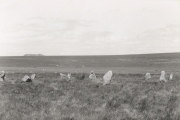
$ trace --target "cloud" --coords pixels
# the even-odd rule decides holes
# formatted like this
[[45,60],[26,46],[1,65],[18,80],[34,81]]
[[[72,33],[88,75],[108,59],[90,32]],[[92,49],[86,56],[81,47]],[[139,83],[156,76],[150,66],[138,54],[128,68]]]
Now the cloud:
[[[179,51],[177,44],[179,44],[179,28],[176,24],[180,24],[180,5],[178,0],[105,0],[93,0],[89,1],[81,0],[25,0],[1,0],[0,9],[0,38],[1,42],[0,47],[0,51],[8,51],[8,54],[4,53],[0,53],[0,55],[17,55],[21,55],[23,53],[38,53],[45,52],[41,54],[54,54],[58,55],[60,50],[64,54],[121,54],[149,52],[170,51],[174,50]],[[168,27],[167,24],[175,24]]]
[[[137,43],[136,45],[137,51],[139,53],[143,51],[146,53],[166,52],[180,52],[180,48],[178,47],[180,43],[180,24],[173,24],[169,25],[166,25],[168,26],[157,29],[152,30],[148,30],[141,34],[133,40]],[[135,43],[131,44],[134,45],[134,44]]]

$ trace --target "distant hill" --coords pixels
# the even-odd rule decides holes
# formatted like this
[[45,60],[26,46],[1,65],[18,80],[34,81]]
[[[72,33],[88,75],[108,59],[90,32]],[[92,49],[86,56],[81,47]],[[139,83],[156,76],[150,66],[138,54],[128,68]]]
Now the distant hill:
[[42,54],[26,54],[23,56],[45,56]]

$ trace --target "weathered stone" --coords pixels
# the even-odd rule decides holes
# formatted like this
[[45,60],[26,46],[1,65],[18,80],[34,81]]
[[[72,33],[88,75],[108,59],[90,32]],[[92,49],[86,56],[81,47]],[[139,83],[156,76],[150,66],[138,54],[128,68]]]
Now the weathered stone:
[[22,79],[23,82],[31,82],[32,81],[28,75],[25,75]]
[[89,76],[89,79],[94,80],[96,79],[96,76],[94,72],[92,70]]
[[2,80],[2,81],[5,80],[5,76],[4,69],[2,72],[1,70],[0,77]]
[[112,76],[112,71],[111,70],[107,72],[103,77],[104,82],[103,85],[110,84],[110,83]]
[[161,71],[160,81],[162,81],[167,82],[165,76],[165,71]]
[[151,77],[150,73],[146,73],[145,78],[147,80],[151,78]]
[[69,72],[67,75],[68,80],[72,79],[71,78],[71,74]]
[[31,76],[31,80],[34,80],[36,76],[37,75],[33,74]]
[[173,78],[173,74],[171,73],[169,77],[169,80],[172,80]]

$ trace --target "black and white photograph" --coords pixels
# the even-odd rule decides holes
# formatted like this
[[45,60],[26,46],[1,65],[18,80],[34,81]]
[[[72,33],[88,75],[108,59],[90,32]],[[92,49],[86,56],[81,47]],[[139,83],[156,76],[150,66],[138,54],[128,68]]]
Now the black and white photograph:
[[180,0],[0,0],[0,120],[180,120]]

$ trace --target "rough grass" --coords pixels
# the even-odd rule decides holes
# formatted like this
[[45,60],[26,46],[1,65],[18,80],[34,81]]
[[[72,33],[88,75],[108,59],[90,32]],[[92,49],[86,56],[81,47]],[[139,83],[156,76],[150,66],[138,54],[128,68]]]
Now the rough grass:
[[[162,82],[163,83],[158,82],[159,75],[153,74],[151,79],[147,81],[144,80],[144,75],[140,74],[114,74],[112,80],[112,84],[104,86],[100,83],[93,82],[88,79],[88,74],[82,73],[75,73],[71,75],[75,78],[70,81],[60,80],[60,77],[58,73],[51,73],[41,74],[43,73],[36,74],[37,78],[31,83],[25,83],[21,82],[21,78],[25,75],[21,73],[14,74],[7,74],[7,81],[0,83],[0,119],[3,120],[180,120],[180,83],[178,74],[175,76],[174,80],[166,83]],[[103,76],[101,73],[96,76],[99,78]]]

